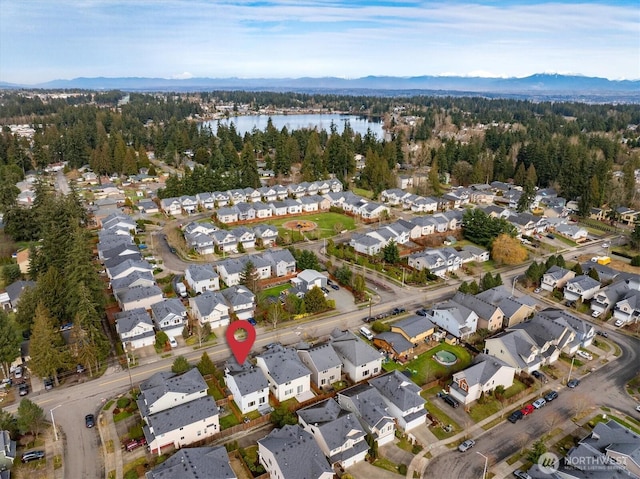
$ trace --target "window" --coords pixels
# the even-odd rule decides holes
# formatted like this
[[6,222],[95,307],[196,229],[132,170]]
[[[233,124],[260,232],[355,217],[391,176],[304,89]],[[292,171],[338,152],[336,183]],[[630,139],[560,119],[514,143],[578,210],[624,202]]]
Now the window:
[[248,403],[248,407],[252,407],[255,406],[255,401],[252,401]]
[[299,394],[303,392],[303,385],[299,385],[297,388],[297,394]]
[[369,374],[369,370],[366,370],[362,372],[362,377],[368,376]]
[[322,380],[321,378],[321,385],[325,385],[327,382],[327,380],[323,378]]
[[292,394],[293,393],[293,389],[287,389],[289,390],[285,390],[284,394],[286,395],[284,396],[288,396]]
[[266,401],[266,397],[260,397],[258,402],[260,403],[258,404],[264,404]]
[[379,369],[377,366],[376,368],[374,368],[373,372],[374,374],[378,373]]

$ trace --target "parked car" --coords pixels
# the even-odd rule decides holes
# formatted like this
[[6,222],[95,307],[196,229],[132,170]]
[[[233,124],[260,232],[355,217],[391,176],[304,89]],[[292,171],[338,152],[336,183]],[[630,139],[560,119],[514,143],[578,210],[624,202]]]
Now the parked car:
[[393,315],[397,315],[405,312],[406,311],[405,308],[397,307],[393,309],[392,312]]
[[41,450],[35,450],[37,451],[32,451],[26,452],[23,454],[21,459],[23,463],[27,463],[33,461],[39,460],[44,458],[45,456],[45,452]]
[[422,316],[427,316],[427,310],[423,308],[421,308],[416,311],[416,313],[417,315]]
[[363,322],[367,323],[375,321],[375,318],[373,317],[368,316],[364,318],[363,317]]
[[585,351],[581,350],[577,350],[577,355],[583,358],[588,360],[592,360],[593,358],[593,356],[589,353]]
[[178,346],[178,344],[175,338],[176,337],[170,336],[169,335],[168,340],[169,344],[171,348],[177,348]]
[[525,416],[529,415],[534,412],[535,409],[533,405],[529,404],[520,409],[524,417]]
[[540,288],[535,288],[534,291],[534,293],[539,294],[537,293],[541,293],[542,289]]
[[256,322],[255,318],[252,317],[247,320],[251,325],[256,326],[257,324],[257,320]]
[[458,446],[458,450],[461,452],[465,452],[471,448],[475,445],[475,441],[471,439],[468,439],[463,442]]
[[539,380],[543,383],[547,383],[548,382],[548,378],[542,373],[541,372],[536,370],[531,373],[533,377],[537,378]]
[[523,413],[519,410],[516,411],[515,411],[508,417],[508,421],[512,423],[516,423],[516,422],[524,417]]
[[23,374],[23,371],[21,366],[17,366],[14,371],[14,375],[15,379],[21,379]]
[[79,374],[83,373],[85,371],[85,367],[81,364],[78,364],[76,368],[76,373]]
[[601,336],[605,338],[608,338],[608,332],[600,330],[599,329],[596,334]]
[[29,388],[27,384],[25,383],[23,383],[19,385],[19,396],[26,396],[29,392]]
[[527,473],[521,470],[518,469],[513,472],[513,474],[514,476],[519,479],[532,479],[532,477]]
[[54,382],[52,378],[48,377],[43,379],[43,383],[45,390],[50,390],[53,388],[54,384]]
[[640,405],[639,405],[637,406],[636,407],[636,411],[640,412]]
[[93,414],[89,414],[85,416],[85,426],[88,428],[93,428],[95,425],[95,417]]
[[624,320],[620,319],[617,319],[614,324],[616,327],[620,327],[624,325],[625,324]]
[[132,451],[138,448],[147,444],[146,439],[143,437],[139,439],[132,439],[124,443],[124,449],[128,451]]
[[326,294],[329,294],[329,290],[325,287],[323,287],[325,286],[321,287],[322,292]]
[[442,399],[448,404],[452,407],[455,408],[459,407],[459,402],[448,394],[442,396]]
[[604,248],[608,248],[610,247],[610,243],[604,242],[606,243],[602,243],[602,247]]
[[338,285],[336,284],[331,284],[330,287],[334,290],[336,291],[340,289]]
[[546,403],[546,400],[542,398],[540,398],[533,402],[532,405],[535,409],[539,409],[543,407]]
[[558,393],[555,391],[551,391],[545,395],[544,398],[546,402],[549,402],[557,398],[558,397]]
[[580,383],[580,380],[578,379],[572,379],[568,381],[567,385],[569,388],[573,388],[577,387]]
[[603,312],[599,311],[593,311],[592,313],[592,317],[594,318],[598,318],[601,314]]

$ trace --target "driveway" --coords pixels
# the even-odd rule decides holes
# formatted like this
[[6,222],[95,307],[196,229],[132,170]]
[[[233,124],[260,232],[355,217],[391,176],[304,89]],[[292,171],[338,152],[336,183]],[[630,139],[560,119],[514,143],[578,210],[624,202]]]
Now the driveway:
[[411,462],[414,456],[413,454],[398,447],[395,443],[395,438],[394,442],[383,446],[379,448],[379,452],[380,456],[385,458],[398,465],[400,464],[404,464],[408,466]]
[[365,461],[363,461],[347,469],[346,471],[356,478],[379,479],[398,479],[404,477],[400,475],[372,465]]

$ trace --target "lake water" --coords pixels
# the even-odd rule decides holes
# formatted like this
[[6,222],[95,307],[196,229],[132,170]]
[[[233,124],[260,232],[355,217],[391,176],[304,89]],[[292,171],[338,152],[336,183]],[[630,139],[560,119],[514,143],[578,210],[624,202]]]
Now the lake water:
[[336,126],[338,133],[342,133],[345,123],[348,121],[352,130],[364,136],[369,128],[379,141],[384,138],[384,130],[380,121],[373,121],[365,117],[354,115],[326,114],[302,114],[300,115],[264,115],[231,117],[228,119],[214,120],[204,122],[203,125],[209,125],[214,133],[216,132],[218,123],[227,125],[232,122],[235,126],[236,131],[242,136],[247,132],[251,132],[255,128],[263,132],[267,126],[268,120],[271,117],[274,127],[280,131],[285,125],[289,131],[307,128],[315,128],[329,132],[332,121]]

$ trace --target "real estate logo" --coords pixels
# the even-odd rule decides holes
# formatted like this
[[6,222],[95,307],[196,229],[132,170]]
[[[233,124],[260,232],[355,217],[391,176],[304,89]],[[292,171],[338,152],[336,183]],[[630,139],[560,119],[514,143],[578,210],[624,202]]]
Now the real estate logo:
[[537,461],[540,471],[546,474],[552,474],[558,471],[560,464],[560,459],[557,455],[553,453],[548,452],[542,454]]

